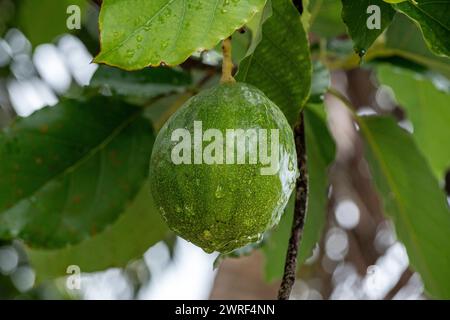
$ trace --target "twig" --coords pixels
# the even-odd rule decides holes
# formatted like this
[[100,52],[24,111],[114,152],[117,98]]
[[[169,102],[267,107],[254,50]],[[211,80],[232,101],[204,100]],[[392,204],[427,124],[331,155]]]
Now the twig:
[[232,56],[231,43],[231,38],[228,38],[223,40],[222,47],[223,53],[222,72],[221,83],[231,83],[235,82],[235,80],[232,75],[234,65],[233,64],[231,54]]
[[300,174],[296,182],[296,194],[294,215],[285,263],[284,274],[278,294],[278,300],[288,300],[296,279],[297,259],[300,241],[302,237],[306,213],[308,189],[308,176],[306,162],[307,164],[304,121],[304,115],[302,111],[298,122],[294,129],[297,157],[297,163]]

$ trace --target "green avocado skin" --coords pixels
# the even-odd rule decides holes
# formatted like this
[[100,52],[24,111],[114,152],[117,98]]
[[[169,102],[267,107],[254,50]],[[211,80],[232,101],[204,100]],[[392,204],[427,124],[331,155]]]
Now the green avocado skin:
[[[166,222],[176,234],[202,248],[209,253],[216,251],[226,253],[252,242],[260,240],[264,232],[278,223],[294,187],[297,175],[296,154],[293,133],[284,115],[277,106],[258,89],[247,84],[238,82],[222,84],[204,91],[188,100],[166,123],[160,131],[155,142],[150,163],[150,183],[153,196]],[[172,132],[176,129],[183,128],[190,130],[193,142],[194,132],[194,121],[202,121],[203,131],[212,128],[220,130],[225,138],[226,129],[269,129],[279,129],[279,143],[280,169],[276,175],[261,175],[260,168],[268,166],[260,164],[259,157],[257,164],[248,164],[248,157],[245,164],[194,164],[192,155],[192,164],[173,164],[171,157],[172,148],[180,141],[171,141]],[[203,142],[204,149],[210,142]]]

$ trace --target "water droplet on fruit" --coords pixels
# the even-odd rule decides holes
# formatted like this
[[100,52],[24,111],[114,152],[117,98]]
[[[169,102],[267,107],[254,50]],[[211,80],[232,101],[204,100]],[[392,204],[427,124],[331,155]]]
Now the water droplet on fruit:
[[204,238],[208,240],[211,239],[212,234],[211,233],[209,230],[204,230],[203,235]]
[[294,164],[292,160],[293,159],[290,159],[288,165],[288,169],[291,171],[293,171],[295,167],[294,168]]
[[133,49],[128,49],[126,52],[126,56],[129,57],[133,57],[135,53],[135,50]]
[[187,205],[183,208],[185,209],[185,214],[189,216],[194,216],[195,214],[192,207],[193,206]]
[[144,27],[145,32],[146,31],[150,31],[151,29],[151,22],[147,22]]
[[222,186],[220,185],[218,185],[216,190],[215,193],[215,197],[219,199],[224,197],[225,195],[225,193]]

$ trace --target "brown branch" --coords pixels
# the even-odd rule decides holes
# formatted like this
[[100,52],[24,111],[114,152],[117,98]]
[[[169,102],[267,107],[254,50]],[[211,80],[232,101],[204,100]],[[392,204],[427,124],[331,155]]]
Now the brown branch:
[[297,259],[300,241],[302,237],[306,213],[306,209],[308,190],[308,176],[306,162],[307,164],[304,121],[304,115],[302,111],[298,122],[294,129],[297,157],[297,163],[300,174],[296,182],[296,194],[294,215],[285,263],[284,274],[278,294],[278,299],[283,300],[288,300],[296,279]]

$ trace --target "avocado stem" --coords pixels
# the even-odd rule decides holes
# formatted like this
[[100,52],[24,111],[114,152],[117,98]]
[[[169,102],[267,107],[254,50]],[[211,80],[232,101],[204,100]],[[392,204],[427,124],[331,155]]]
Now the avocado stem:
[[232,75],[233,68],[234,66],[232,60],[231,39],[231,37],[224,39],[222,43],[223,58],[222,67],[222,76],[220,82],[223,83],[235,83],[236,81]]

